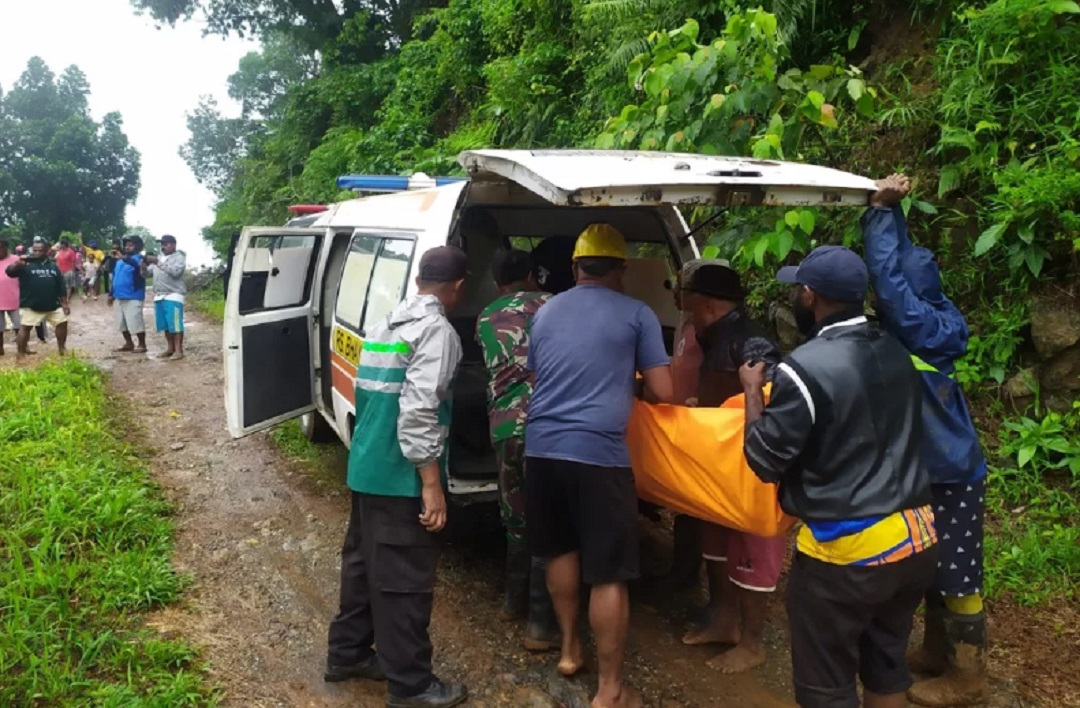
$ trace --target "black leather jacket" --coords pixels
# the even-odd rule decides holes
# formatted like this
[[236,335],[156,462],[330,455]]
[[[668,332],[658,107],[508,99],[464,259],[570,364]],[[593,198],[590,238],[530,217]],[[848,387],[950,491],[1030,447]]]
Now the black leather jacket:
[[921,459],[921,382],[908,353],[899,342],[855,311],[820,322],[813,337],[789,355],[777,369],[770,401],[761,418],[745,427],[745,458],[758,477],[769,484],[778,482],[781,507],[789,514],[808,521],[842,521],[885,515],[931,503],[929,479]]

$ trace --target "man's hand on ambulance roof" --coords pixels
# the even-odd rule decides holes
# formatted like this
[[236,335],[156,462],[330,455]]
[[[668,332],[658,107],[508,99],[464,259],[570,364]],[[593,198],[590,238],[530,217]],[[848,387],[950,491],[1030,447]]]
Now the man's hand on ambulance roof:
[[892,207],[898,204],[909,193],[911,188],[910,179],[902,173],[896,173],[876,182],[878,189],[870,198],[870,206]]
[[666,365],[651,368],[641,372],[645,384],[644,399],[651,403],[675,403],[673,383],[670,366]]

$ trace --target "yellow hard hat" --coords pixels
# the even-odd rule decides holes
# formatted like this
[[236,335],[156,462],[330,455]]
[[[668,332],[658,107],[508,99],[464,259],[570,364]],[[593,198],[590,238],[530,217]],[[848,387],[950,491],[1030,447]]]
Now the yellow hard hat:
[[594,223],[587,226],[578,237],[576,243],[573,255],[573,261],[585,257],[603,257],[627,260],[627,252],[625,240],[621,233],[608,223]]

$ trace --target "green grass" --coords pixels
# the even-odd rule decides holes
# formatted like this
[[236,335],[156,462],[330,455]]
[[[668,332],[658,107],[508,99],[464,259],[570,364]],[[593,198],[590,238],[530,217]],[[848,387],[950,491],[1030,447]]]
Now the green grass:
[[188,305],[193,309],[217,322],[222,322],[224,318],[225,304],[225,297],[219,281],[215,281],[207,287],[189,292],[186,298]]
[[272,442],[284,455],[300,464],[312,477],[318,483],[336,489],[340,487],[347,466],[348,450],[336,439],[326,443],[311,443],[301,432],[298,420],[291,420],[277,426],[271,430],[270,435]]
[[0,372],[0,633],[0,705],[192,706],[217,702],[196,650],[183,641],[166,640],[144,626],[145,612],[177,600],[185,582],[170,565],[173,548],[169,508],[126,438],[131,430],[105,394],[103,376],[97,369],[73,357],[34,369]]

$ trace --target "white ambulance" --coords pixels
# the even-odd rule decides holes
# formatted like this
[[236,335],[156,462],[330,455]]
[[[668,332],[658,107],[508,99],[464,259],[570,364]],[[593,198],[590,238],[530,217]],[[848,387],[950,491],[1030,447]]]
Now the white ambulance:
[[237,243],[228,291],[224,331],[226,403],[229,432],[236,438],[300,416],[305,434],[314,441],[338,438],[348,446],[354,431],[354,382],[366,328],[415,291],[415,275],[422,252],[447,243],[464,248],[470,264],[466,303],[450,318],[462,339],[464,358],[455,388],[449,464],[449,493],[459,503],[497,498],[496,475],[486,416],[486,374],[474,335],[477,314],[498,295],[489,270],[494,252],[511,246],[533,250],[552,291],[569,287],[570,255],[575,237],[589,222],[609,222],[625,235],[631,254],[625,292],[648,303],[657,313],[670,343],[678,317],[670,291],[669,274],[699,253],[678,207],[697,206],[865,206],[875,187],[870,179],[828,168],[766,160],[668,153],[564,150],[511,151],[482,149],[458,156],[469,178],[385,177],[339,179],[339,185],[361,191],[399,191],[343,201],[279,227],[246,227]]

